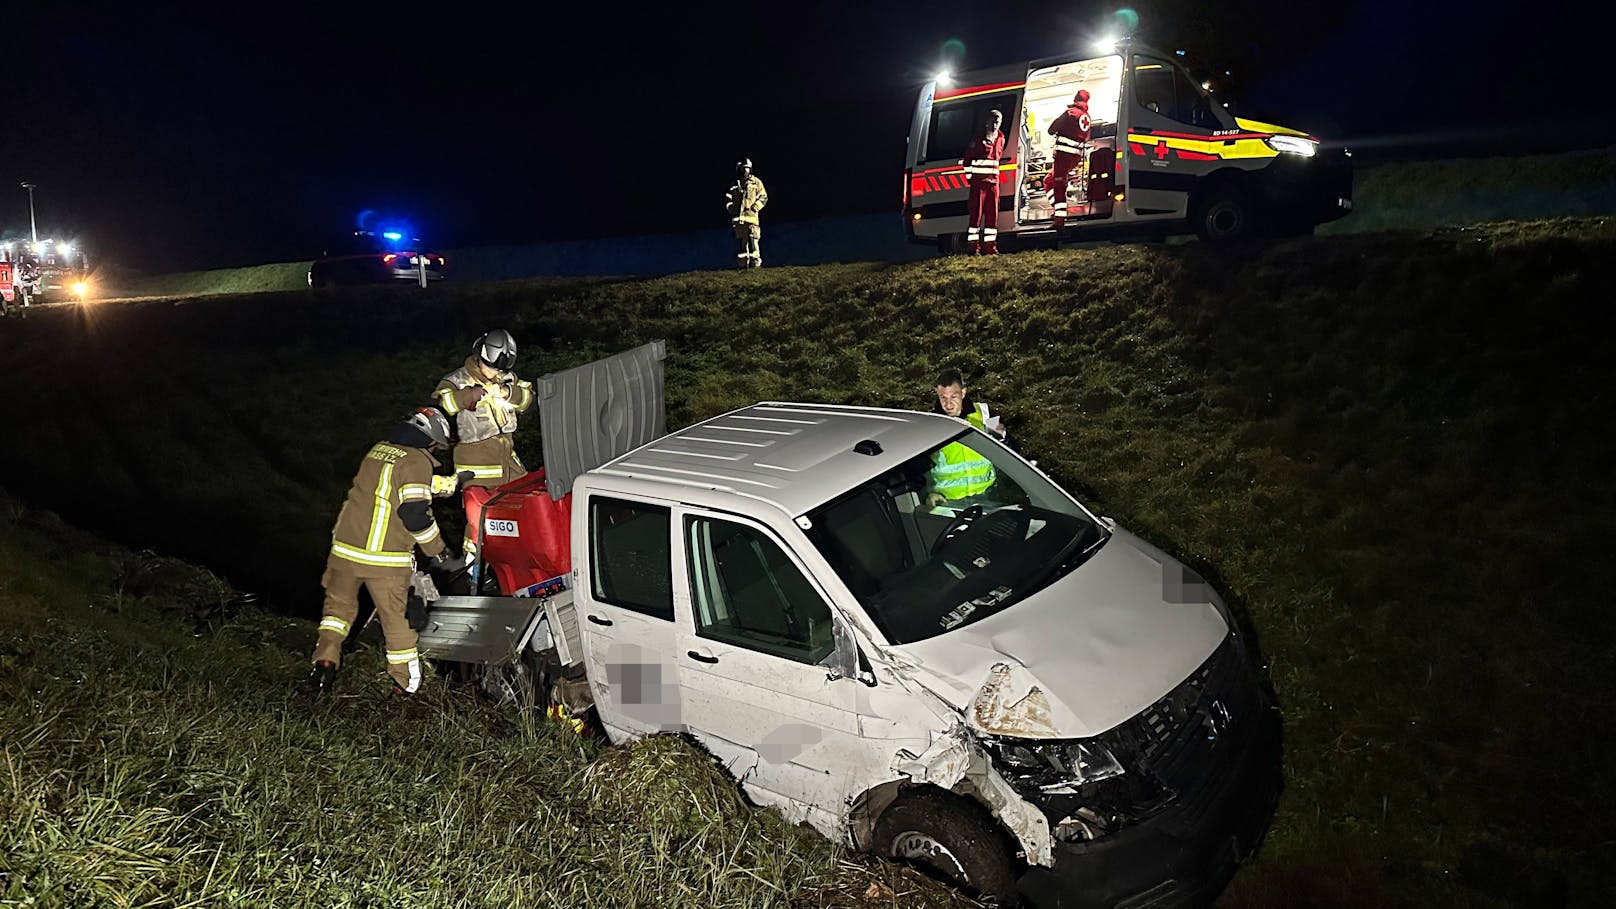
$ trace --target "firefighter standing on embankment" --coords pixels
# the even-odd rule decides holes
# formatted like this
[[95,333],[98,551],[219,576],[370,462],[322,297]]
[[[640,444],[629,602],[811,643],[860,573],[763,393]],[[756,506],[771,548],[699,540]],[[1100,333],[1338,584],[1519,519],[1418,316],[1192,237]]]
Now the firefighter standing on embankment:
[[1005,138],[1001,128],[1003,116],[999,110],[992,110],[982,133],[967,149],[962,162],[969,183],[967,239],[971,253],[992,255],[997,253],[997,223],[999,208],[1000,160],[1005,150]]
[[433,476],[437,462],[430,452],[448,447],[450,430],[446,417],[435,408],[420,408],[395,427],[385,440],[372,447],[363,459],[334,526],[328,564],[322,580],[326,595],[315,649],[312,679],[319,691],[333,687],[344,642],[357,615],[360,584],[368,589],[385,634],[388,668],[396,694],[414,694],[422,677],[416,635],[405,615],[409,583],[414,569],[413,548],[418,547],[443,571],[457,570],[462,559],[450,559],[431,510],[433,494],[452,494],[452,486],[446,487]]
[[750,159],[744,159],[736,165],[737,182],[726,194],[726,209],[732,218],[732,223],[737,243],[737,266],[741,268],[753,268],[761,266],[759,214],[768,202],[767,193],[761,180],[752,174],[752,165]]
[[[433,394],[445,413],[453,417],[458,431],[452,457],[456,473],[470,472],[466,487],[493,489],[523,477],[527,472],[513,447],[519,414],[530,410],[537,398],[531,382],[518,378],[513,371],[517,350],[513,336],[502,328],[483,334],[462,366],[442,378]],[[475,556],[480,527],[482,499],[467,493],[465,551],[468,557]]]
[[1088,109],[1090,94],[1087,90],[1079,89],[1067,109],[1051,123],[1048,132],[1055,140],[1055,151],[1052,170],[1048,181],[1053,207],[1053,227],[1058,230],[1062,228],[1068,212],[1068,186],[1073,170],[1079,168],[1079,179],[1086,179],[1088,169],[1079,167],[1084,163],[1084,155],[1091,131],[1091,121]]

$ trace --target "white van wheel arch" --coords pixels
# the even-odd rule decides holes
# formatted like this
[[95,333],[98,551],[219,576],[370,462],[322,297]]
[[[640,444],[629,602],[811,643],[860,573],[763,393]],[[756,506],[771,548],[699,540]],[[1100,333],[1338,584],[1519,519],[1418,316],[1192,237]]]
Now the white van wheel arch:
[[1016,903],[1016,882],[1023,867],[1015,858],[1007,835],[984,807],[961,796],[931,787],[904,794],[882,813],[874,828],[873,850],[886,857],[912,862],[963,888],[1005,907]]

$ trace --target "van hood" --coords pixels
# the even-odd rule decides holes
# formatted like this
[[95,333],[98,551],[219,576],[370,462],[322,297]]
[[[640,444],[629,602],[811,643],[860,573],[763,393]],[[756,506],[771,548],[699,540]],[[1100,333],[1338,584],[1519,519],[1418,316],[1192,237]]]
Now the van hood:
[[990,734],[1043,739],[1085,738],[1102,733],[1133,717],[1170,692],[1204,662],[1231,631],[1210,587],[1177,561],[1120,528],[1092,557],[1052,585],[992,616],[928,640],[892,647],[892,653],[910,662],[914,679],[950,703],[973,729]]
[[1315,138],[1306,132],[1292,128],[1260,121],[1236,117],[1236,122],[1239,127],[1250,132],[1262,132],[1277,135],[1289,135],[1307,138]]

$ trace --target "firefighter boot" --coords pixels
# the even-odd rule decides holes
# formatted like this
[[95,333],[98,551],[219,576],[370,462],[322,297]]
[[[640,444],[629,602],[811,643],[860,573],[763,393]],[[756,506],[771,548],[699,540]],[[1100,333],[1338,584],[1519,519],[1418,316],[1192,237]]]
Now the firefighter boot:
[[335,686],[337,667],[333,661],[325,660],[315,661],[309,680],[309,684],[317,694],[324,694],[330,692]]

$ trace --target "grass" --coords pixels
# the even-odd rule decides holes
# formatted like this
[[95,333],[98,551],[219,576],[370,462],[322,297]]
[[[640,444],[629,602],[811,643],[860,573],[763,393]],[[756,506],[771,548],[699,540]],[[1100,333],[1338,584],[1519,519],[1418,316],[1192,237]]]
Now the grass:
[[908,870],[846,855],[816,835],[744,804],[734,784],[713,761],[679,738],[662,737],[603,751],[541,718],[505,715],[473,696],[432,679],[417,702],[396,702],[386,696],[378,641],[355,656],[336,697],[316,702],[287,682],[305,669],[312,625],[250,609],[224,613],[195,636],[198,615],[214,614],[232,592],[212,575],[182,563],[127,553],[6,499],[0,518],[0,613],[0,899],[0,905],[51,907],[204,906],[208,907],[719,906],[964,906],[964,899]]
[[[1360,168],[1355,175],[1354,210],[1351,216],[1319,226],[1319,233],[1327,235],[1465,226],[1503,220],[1616,214],[1616,148],[1563,153],[1387,163]],[[97,294],[103,297],[195,296],[301,290],[306,287],[307,261],[141,277],[112,271],[97,276]],[[448,251],[450,262],[478,262],[498,274],[509,274],[521,267],[526,247],[508,246]]]
[[[943,365],[961,365],[1033,457],[1071,490],[1213,577],[1248,618],[1268,659],[1286,718],[1288,787],[1263,855],[1239,874],[1225,902],[1233,906],[1483,906],[1600,905],[1616,887],[1616,845],[1605,830],[1616,750],[1601,731],[1616,723],[1607,683],[1616,671],[1605,571],[1616,534],[1610,292],[1616,285],[1616,222],[1580,219],[1311,239],[1216,253],[1197,244],[1021,254],[998,259],[687,274],[642,281],[535,280],[472,286],[156,302],[41,313],[10,334],[0,369],[24,410],[0,456],[6,477],[24,478],[26,497],[120,541],[197,560],[299,616],[312,616],[329,524],[358,457],[399,411],[423,397],[483,328],[504,324],[519,337],[528,374],[570,366],[654,338],[668,338],[668,412],[673,427],[768,397],[925,408],[932,376]],[[273,717],[302,654],[290,652],[236,699]],[[536,463],[539,439],[529,425],[517,444]]]

